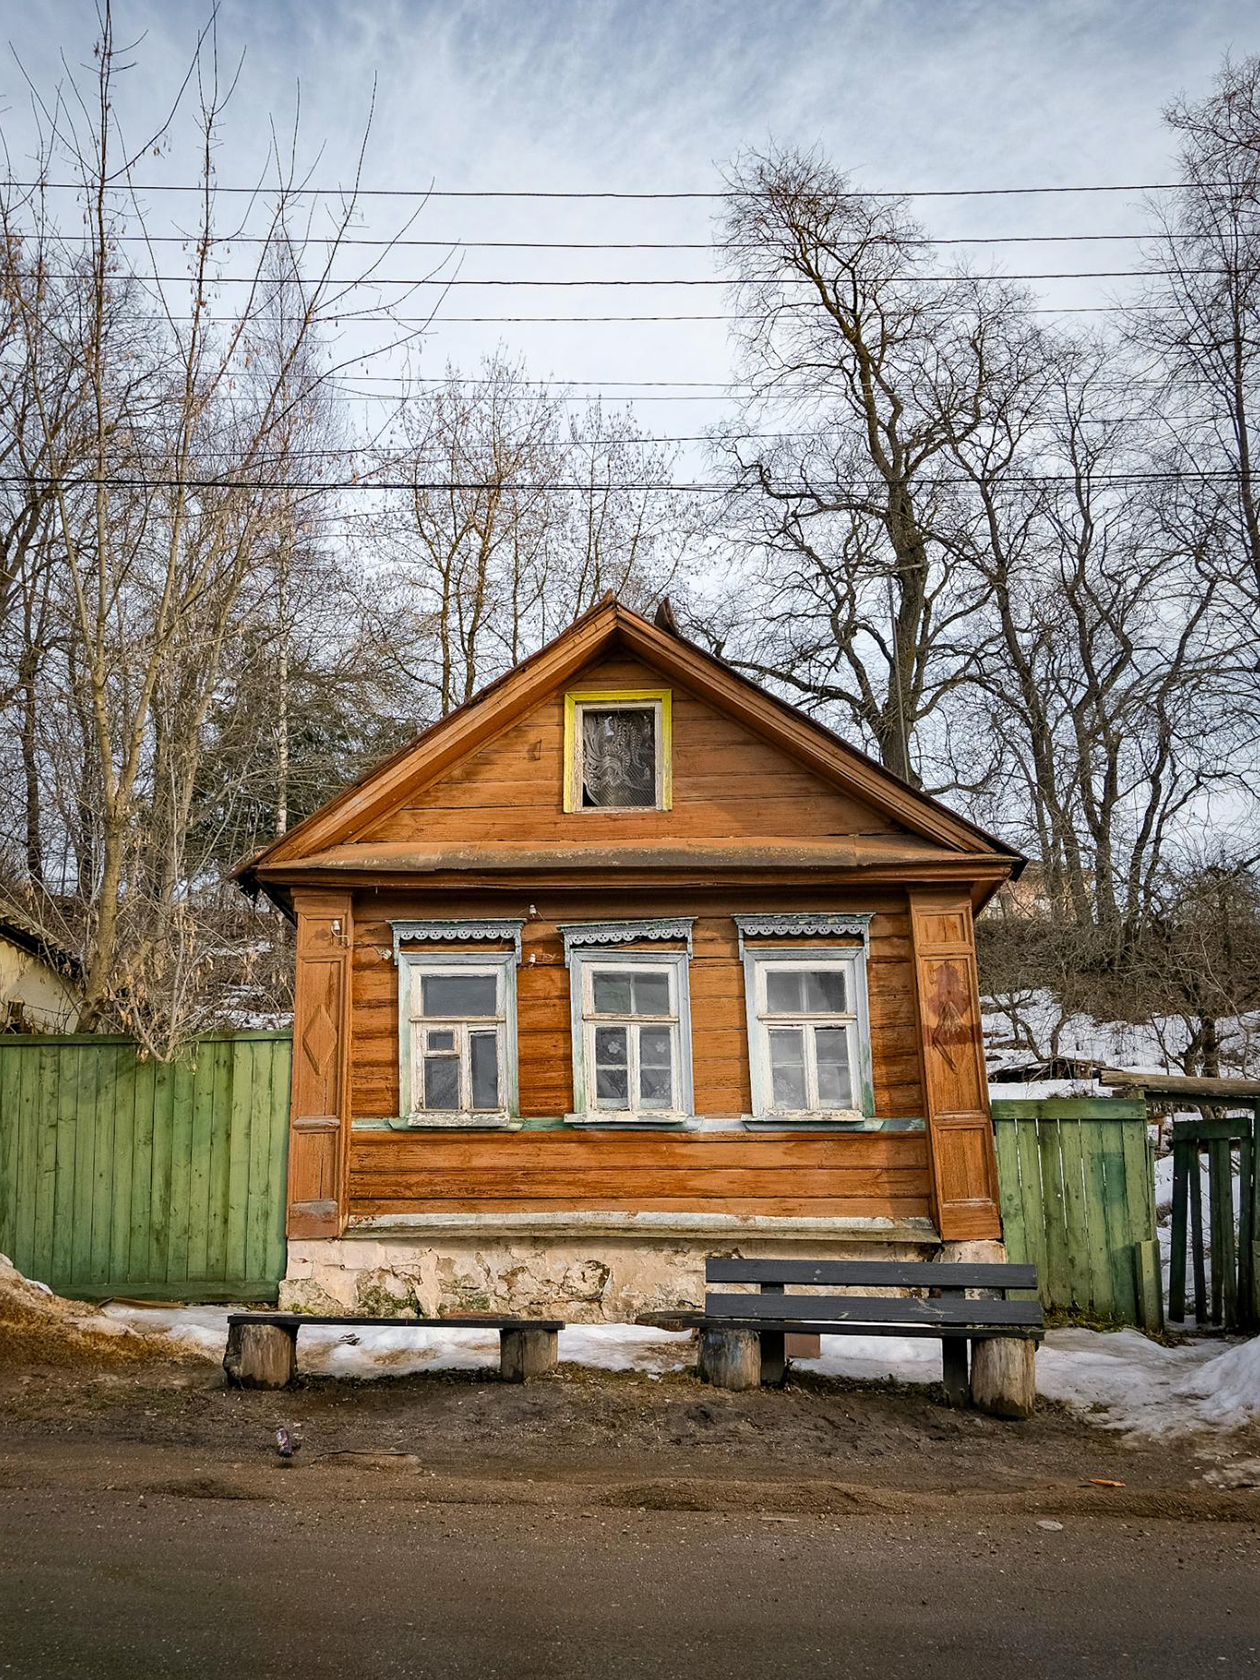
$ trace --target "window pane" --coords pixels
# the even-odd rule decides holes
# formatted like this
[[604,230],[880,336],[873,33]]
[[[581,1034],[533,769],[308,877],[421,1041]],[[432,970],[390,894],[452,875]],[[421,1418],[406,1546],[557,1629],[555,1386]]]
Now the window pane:
[[600,1106],[628,1108],[628,1069],[624,1067],[596,1067],[596,1102]]
[[772,1102],[775,1107],[787,1109],[805,1109],[806,1099],[803,1035],[801,1029],[772,1029],[768,1034],[771,1066]]
[[427,1049],[431,1052],[452,1052],[455,1048],[455,1033],[451,1030],[430,1030],[427,1035]]
[[629,1014],[631,1010],[631,997],[632,975],[627,972],[597,972],[593,976],[593,1009],[596,1014]]
[[846,1009],[846,995],[845,976],[842,971],[815,970],[805,973],[805,1007],[809,1013],[844,1013]]
[[842,1028],[814,1028],[819,1100],[820,1107],[849,1109],[854,1106],[848,1049],[848,1032]]
[[650,708],[620,709],[582,709],[582,802],[585,807],[656,807],[655,714]]
[[478,1032],[470,1034],[471,1092],[473,1110],[496,1110],[499,1106],[499,1081],[497,1043],[497,1035],[492,1032]]
[[594,1036],[595,1062],[595,1093],[597,1106],[628,1108],[629,1104],[629,1075],[627,1061],[627,1030],[624,1026],[596,1028]]
[[636,973],[633,980],[634,1013],[642,1015],[670,1015],[669,980],[668,974]]
[[668,1028],[646,1027],[639,1030],[639,1067],[640,1103],[643,1108],[669,1109],[672,1102],[672,1082],[671,1033]]
[[773,966],[767,968],[766,979],[767,1010],[772,1013],[787,1014],[801,1013],[803,1005],[803,975],[800,971],[784,969]]
[[456,974],[436,975],[424,974],[422,978],[422,1016],[460,1019],[491,1016],[496,1014],[497,980],[494,974]]
[[424,1108],[430,1110],[453,1110],[458,1108],[459,1062],[455,1056],[426,1056],[423,1064]]

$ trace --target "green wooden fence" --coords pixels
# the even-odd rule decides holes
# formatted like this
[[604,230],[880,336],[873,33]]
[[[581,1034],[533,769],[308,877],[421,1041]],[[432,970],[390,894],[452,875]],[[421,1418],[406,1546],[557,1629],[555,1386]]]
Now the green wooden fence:
[[992,1104],[1004,1233],[1010,1260],[1037,1265],[1042,1303],[1047,1311],[1158,1330],[1163,1324],[1162,1280],[1155,1219],[1153,1161],[1144,1102],[1121,1099],[1050,1099],[1038,1101],[996,1101]]
[[121,1295],[177,1300],[274,1300],[285,1265],[284,1212],[291,1041],[288,1033],[244,1032],[200,1039],[170,1064],[141,1058],[130,1040],[96,1035],[0,1037],[0,1248],[24,1274],[47,1283],[60,1293],[87,1299]]

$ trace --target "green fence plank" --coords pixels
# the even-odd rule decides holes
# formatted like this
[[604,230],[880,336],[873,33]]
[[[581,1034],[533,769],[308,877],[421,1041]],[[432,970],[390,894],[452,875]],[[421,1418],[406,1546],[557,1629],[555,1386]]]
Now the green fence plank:
[[156,1103],[156,1064],[150,1059],[136,1059],[130,1214],[127,1237],[127,1257],[125,1273],[132,1291],[151,1282],[150,1231],[153,1215],[153,1181],[155,1132],[157,1124]]
[[1009,1121],[995,1122],[994,1131],[1003,1234],[1008,1256],[1012,1262],[1026,1262],[1029,1247],[1026,1215],[1019,1179],[1018,1144],[1018,1123]]
[[1068,1310],[1072,1304],[1072,1285],[1062,1161],[1060,1126],[1058,1120],[1044,1115],[1037,1124],[1043,1200],[1043,1216],[1046,1241],[1046,1285],[1050,1300],[1059,1310]]
[[1127,1235],[1135,1284],[1135,1323],[1141,1306],[1137,1291],[1137,1268],[1139,1264],[1137,1245],[1156,1237],[1153,1194],[1153,1171],[1148,1145],[1148,1136],[1146,1124],[1135,1122],[1122,1127],[1128,1226]]
[[173,1082],[171,1140],[171,1181],[165,1278],[169,1282],[184,1282],[196,1275],[191,1262],[190,1247],[194,1238],[193,1213],[193,1116],[197,1076],[197,1046],[191,1053],[182,1054],[172,1065]]
[[178,1063],[154,1063],[154,1134],[148,1250],[146,1280],[151,1286],[169,1281],[169,1260],[172,1222],[173,1152],[175,1141],[175,1107]]
[[57,1119],[57,1180],[53,1212],[54,1226],[50,1286],[60,1292],[73,1283],[75,1275],[73,1262],[75,1201],[78,1166],[79,1132],[76,1053],[73,1048],[58,1046],[54,1066],[54,1087],[44,1094],[43,1100],[52,1104]]
[[121,1047],[116,1056],[113,1101],[114,1113],[111,1204],[105,1281],[120,1279],[131,1280],[129,1257],[131,1228],[132,1174],[135,1147],[137,1090],[139,1085],[138,1060],[134,1054]]
[[249,1147],[258,1071],[270,1047],[247,1042],[234,1048],[230,1068],[230,1088],[226,1120],[228,1132],[227,1201],[224,1264],[224,1277],[245,1282],[248,1276],[248,1217]]
[[[106,1053],[108,1059],[97,1065],[93,1106],[94,1140],[94,1168],[92,1198],[92,1223],[89,1280],[103,1287],[109,1280],[110,1243],[115,1184],[114,1178],[115,1133],[120,1079],[128,1052],[125,1048],[116,1048]],[[86,1058],[89,1053],[79,1051],[80,1056]]]
[[52,1271],[56,1171],[57,1115],[45,1097],[55,1078],[56,1047],[44,1047],[40,1054],[40,1083],[37,1110],[33,1116],[35,1127],[35,1160],[36,1180],[34,1186],[35,1212],[32,1248],[32,1263],[36,1277],[47,1281]]
[[1087,1227],[1087,1254],[1090,1300],[1093,1314],[1100,1319],[1115,1319],[1117,1314],[1111,1266],[1104,1143],[1100,1134],[1105,1128],[1087,1123],[1080,1124],[1083,1165],[1084,1204]]
[[1063,1176],[1064,1208],[1067,1230],[1067,1259],[1071,1307],[1087,1311],[1092,1307],[1089,1256],[1089,1232],[1085,1201],[1083,1148],[1081,1136],[1081,1120],[1074,1118],[1057,1119],[1060,1137],[1060,1154]]
[[19,1132],[17,1122],[21,1083],[21,1062],[16,1056],[0,1057],[0,1252],[16,1259],[16,1218],[18,1175],[17,1153]]
[[76,1046],[68,1051],[62,1077],[69,1079],[74,1093],[76,1142],[74,1209],[74,1227],[71,1240],[71,1275],[78,1283],[92,1280],[92,1201],[95,1189],[97,1135],[95,1110],[98,1081],[99,1053]]
[[1030,1259],[1038,1268],[1038,1297],[1045,1308],[1050,1306],[1044,1201],[1042,1188],[1040,1151],[1036,1123],[1028,1120],[1018,1125],[1018,1152],[1021,1199],[1024,1207],[1024,1220]]
[[1126,1125],[1135,1125],[1144,1130],[1145,1121],[1136,1121],[1106,1128],[1099,1142],[1104,1162],[1105,1198],[1102,1213],[1108,1257],[1113,1315],[1120,1322],[1135,1323],[1137,1310],[1136,1279],[1131,1248],[1128,1164],[1124,1143]]
[[230,1155],[231,1087],[235,1046],[229,1042],[209,1046],[210,1074],[209,1082],[212,1093],[207,1158],[206,1252],[204,1266],[199,1276],[205,1280],[224,1281],[227,1275],[227,1230],[229,1214],[228,1172]]

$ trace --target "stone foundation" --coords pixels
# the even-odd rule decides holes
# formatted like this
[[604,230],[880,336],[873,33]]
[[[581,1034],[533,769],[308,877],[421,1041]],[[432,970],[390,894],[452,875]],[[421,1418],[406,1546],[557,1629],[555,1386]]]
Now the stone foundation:
[[508,1230],[493,1228],[455,1227],[353,1235],[334,1240],[296,1240],[289,1243],[287,1275],[280,1288],[280,1307],[286,1310],[390,1316],[436,1316],[488,1312],[534,1317],[557,1317],[573,1323],[628,1323],[641,1314],[703,1307],[705,1258],[712,1255],[900,1260],[931,1259],[941,1246],[931,1232],[805,1230],[791,1235],[636,1231],[629,1233],[576,1229]]

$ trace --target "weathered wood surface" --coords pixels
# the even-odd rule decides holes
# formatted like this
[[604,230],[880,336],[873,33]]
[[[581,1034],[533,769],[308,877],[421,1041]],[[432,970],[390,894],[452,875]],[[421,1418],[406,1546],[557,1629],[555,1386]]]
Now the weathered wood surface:
[[503,1380],[511,1382],[522,1382],[551,1373],[556,1369],[558,1358],[558,1335],[555,1329],[533,1326],[527,1328],[501,1329],[500,1334],[500,1374]]
[[[695,916],[690,978],[695,1109],[700,1115],[737,1117],[748,1112],[751,1101],[743,970],[732,916],[736,911],[811,908],[873,910],[869,975],[872,1056],[876,1113],[882,1117],[924,1115],[913,987],[914,979],[905,897],[893,894],[798,890],[638,893],[618,911],[629,916]],[[534,890],[497,899],[495,914],[525,917],[518,985],[518,1045],[521,1112],[528,1117],[562,1115],[573,1107],[569,972],[565,965],[560,922],[606,919],[610,911],[607,887],[577,894]],[[380,892],[357,899],[352,975],[352,1113],[359,1118],[388,1117],[398,1113],[398,1057],[397,980],[388,921],[431,914],[449,918],[487,914],[484,895]]]
[[910,919],[914,953],[920,1041],[929,1142],[929,1166],[936,1226],[947,1241],[1001,1236],[1001,1225],[981,1021],[971,905],[966,893],[954,889],[916,888],[910,892]]
[[236,1319],[230,1321],[223,1367],[230,1383],[236,1387],[274,1389],[285,1388],[296,1376],[296,1328],[271,1322],[249,1322]]
[[1090,1105],[1084,1114],[1078,1102],[1056,1098],[1038,1102],[994,1102],[993,1111],[1004,1236],[1010,1259],[1035,1264],[1041,1301],[1047,1310],[1154,1328],[1152,1291],[1139,1292],[1138,1245],[1156,1238],[1152,1160],[1147,1137],[1145,1103],[1118,1099]]
[[803,1217],[865,1214],[896,1219],[927,1217],[925,1142],[921,1133],[804,1134],[692,1133],[562,1133],[458,1134],[364,1132],[351,1134],[350,1205],[352,1217],[419,1211],[554,1211],[572,1207],[593,1211],[665,1211],[779,1213]]
[[1044,1321],[1038,1302],[944,1298],[833,1296],[795,1296],[775,1294],[708,1293],[704,1309],[707,1317],[755,1322],[789,1323],[796,1317],[818,1324],[902,1324],[1038,1328]]
[[334,1237],[340,1234],[345,1207],[346,1160],[349,1140],[350,958],[353,943],[351,899],[348,893],[306,890],[294,896],[298,922],[294,1017],[294,1048],[290,1130],[287,1231],[292,1238]]
[[1244,1079],[1157,1075],[1114,1069],[1102,1069],[1098,1075],[1099,1083],[1106,1087],[1141,1091],[1155,1098],[1164,1095],[1190,1099],[1198,1097],[1208,1100],[1236,1098],[1255,1103],[1260,1101],[1260,1081]]
[[994,1289],[1036,1289],[1036,1267],[1027,1264],[979,1263],[950,1263],[946,1272],[939,1262],[805,1260],[711,1256],[706,1262],[706,1282],[729,1282],[786,1285],[850,1286],[875,1285],[891,1288]]
[[977,1340],[971,1349],[970,1402],[979,1409],[999,1417],[1016,1420],[1032,1417],[1035,1407],[1035,1370],[1036,1348],[1031,1340],[989,1338]]
[[247,1032],[200,1040],[169,1064],[142,1059],[134,1041],[103,1035],[0,1037],[0,1248],[23,1273],[75,1298],[126,1295],[158,1299],[273,1300],[285,1267],[284,1204],[291,1048],[287,1033]]
[[742,1391],[758,1387],[762,1380],[762,1336],[757,1330],[707,1327],[700,1331],[697,1369],[700,1380],[729,1390]]

